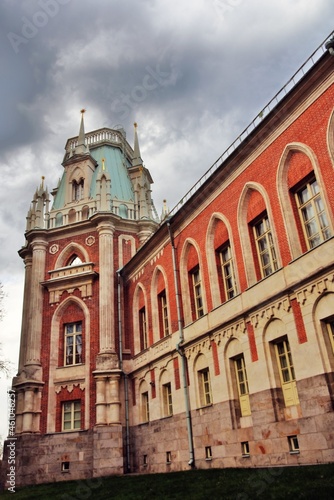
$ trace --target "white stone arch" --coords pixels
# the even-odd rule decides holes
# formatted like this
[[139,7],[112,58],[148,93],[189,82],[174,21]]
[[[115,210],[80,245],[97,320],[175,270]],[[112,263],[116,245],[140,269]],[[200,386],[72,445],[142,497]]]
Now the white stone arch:
[[278,267],[281,267],[281,261],[274,218],[272,212],[269,196],[265,188],[260,184],[256,182],[247,182],[244,186],[238,204],[238,224],[244,265],[248,286],[252,286],[258,281],[255,270],[254,258],[251,246],[251,242],[249,234],[247,218],[248,206],[249,201],[252,191],[258,191],[261,195],[263,197],[272,233],[277,259],[277,263]]
[[184,315],[184,321],[186,325],[193,322],[191,307],[191,302],[189,288],[187,262],[188,257],[191,246],[195,248],[198,258],[198,262],[200,270],[202,283],[202,296],[204,309],[204,313],[206,313],[207,309],[206,292],[204,282],[204,273],[202,257],[200,251],[198,243],[192,238],[187,238],[184,243],[182,249],[180,257],[180,280],[182,296],[183,311]]
[[[203,402],[201,394],[201,386],[200,379],[199,375],[201,371],[208,369],[210,378],[210,384],[212,384],[211,382],[212,371],[210,369],[210,365],[209,360],[205,353],[201,351],[197,353],[197,354],[193,362],[193,378],[195,383],[196,391],[196,399],[197,407],[203,406]],[[212,397],[212,385],[211,386],[211,399]]]
[[[55,310],[51,322],[50,342],[49,346],[50,352],[49,375],[49,386],[51,389],[48,395],[48,408],[52,409],[56,408],[56,392],[52,389],[56,384],[59,376],[59,380],[63,379],[62,371],[69,380],[64,381],[64,385],[71,384],[80,384],[81,389],[85,389],[83,393],[85,400],[85,406],[84,425],[87,430],[90,425],[90,392],[89,388],[90,376],[90,357],[91,333],[90,315],[88,307],[83,300],[75,296],[70,296],[61,302]],[[61,319],[64,312],[71,303],[78,305],[83,311],[85,322],[85,361],[84,365],[62,368],[58,367],[59,351],[59,332]],[[55,432],[56,416],[54,411],[48,411],[47,432]]]
[[68,260],[71,256],[72,254],[76,254],[81,258],[82,262],[89,262],[89,256],[87,251],[83,246],[78,244],[74,242],[71,242],[61,251],[56,261],[55,265],[55,269],[66,267],[66,264]]
[[131,246],[131,259],[136,252],[136,242],[135,238],[131,235],[125,235],[121,234],[118,239],[118,246],[119,264],[119,268],[121,268],[124,266],[123,247],[123,243],[124,241]]
[[328,373],[334,371],[334,352],[329,337],[329,333],[327,327],[328,320],[334,321],[334,292],[326,292],[317,298],[313,306],[312,316],[318,345],[324,371]]
[[169,289],[167,277],[165,270],[161,265],[157,265],[153,272],[152,276],[151,285],[151,296],[152,318],[153,343],[158,341],[160,338],[160,328],[159,313],[158,292],[157,288],[158,282],[158,276],[160,272],[162,274],[165,286],[167,304],[168,316],[169,334],[171,334],[171,321],[170,310],[169,293]]
[[150,406],[150,395],[149,386],[148,382],[144,379],[139,382],[138,392],[139,398],[138,406],[139,410],[139,422],[146,422],[146,421],[143,417],[144,413],[143,402],[143,398],[142,394],[147,393],[149,406]]
[[331,158],[332,164],[334,167],[334,108],[331,113],[327,128],[327,145],[330,158]]
[[290,250],[293,260],[302,254],[302,249],[300,241],[298,237],[296,237],[296,224],[295,217],[289,194],[288,178],[289,162],[289,156],[294,152],[300,152],[306,155],[311,164],[327,209],[327,211],[332,232],[333,234],[333,224],[332,226],[333,215],[327,195],[318,162],[318,160],[313,150],[305,144],[297,142],[293,142],[286,145],[286,146],[280,158],[277,171],[277,184],[278,196]]
[[287,329],[285,323],[280,319],[276,317],[272,317],[266,324],[263,330],[263,342],[265,359],[265,363],[267,371],[268,379],[270,388],[274,388],[280,386],[280,376],[278,371],[278,367],[276,361],[273,342],[287,336]]
[[236,397],[238,391],[232,371],[234,368],[233,364],[230,360],[244,353],[244,348],[242,342],[236,337],[232,337],[229,338],[224,347],[223,353],[223,357],[225,369],[225,373],[227,382],[228,398],[230,400],[234,400]]
[[140,337],[139,314],[139,298],[140,292],[143,292],[146,317],[147,334],[148,340],[149,345],[149,323],[150,325],[148,310],[148,306],[147,295],[145,287],[140,281],[136,286],[133,296],[133,305],[132,309],[133,325],[133,337],[134,353],[136,354],[141,351],[140,342]]
[[83,181],[84,191],[84,193],[86,188],[85,183],[85,176],[84,172],[82,168],[78,166],[76,166],[72,171],[68,177],[67,192],[67,197],[66,197],[68,202],[72,202],[73,200],[73,195],[72,191],[73,187],[73,182],[80,183],[80,181]]
[[237,261],[235,255],[232,228],[228,218],[221,213],[215,212],[211,216],[207,229],[206,238],[206,255],[208,268],[211,293],[213,308],[218,307],[221,303],[219,280],[218,273],[217,275],[216,258],[214,245],[215,227],[218,221],[220,221],[224,223],[227,229],[228,234],[228,238],[230,242],[232,256],[236,281],[239,283],[238,274],[238,270],[236,265]]

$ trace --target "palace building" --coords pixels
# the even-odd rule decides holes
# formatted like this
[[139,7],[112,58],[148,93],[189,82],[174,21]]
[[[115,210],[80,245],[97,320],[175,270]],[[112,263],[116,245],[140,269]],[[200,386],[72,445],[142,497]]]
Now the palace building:
[[[158,217],[151,196],[152,178],[141,157],[136,125],[132,149],[123,129],[103,128],[86,134],[82,115],[79,135],[67,140],[60,183],[50,195],[42,180],[28,212],[24,246],[18,251],[26,267],[19,367],[12,386],[16,394],[16,485],[89,478],[131,472],[150,473],[214,467],[260,467],[334,462],[334,150],[334,60],[331,40],[320,47],[174,209]],[[5,452],[3,476],[8,465]]]

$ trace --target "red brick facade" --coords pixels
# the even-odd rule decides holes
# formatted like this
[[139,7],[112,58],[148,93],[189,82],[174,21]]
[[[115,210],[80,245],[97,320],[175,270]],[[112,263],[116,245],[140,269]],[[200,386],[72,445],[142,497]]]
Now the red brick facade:
[[[94,210],[85,208],[66,225],[27,231],[28,245],[20,254],[26,261],[31,297],[25,296],[27,327],[21,348],[29,347],[29,360],[21,353],[20,375],[13,381],[18,395],[18,440],[26,454],[28,433],[38,446],[39,435],[51,445],[50,467],[56,480],[63,480],[55,452],[58,441],[73,435],[66,457],[75,464],[88,458],[85,470],[74,477],[119,473],[125,470],[155,472],[197,467],[251,467],[330,462],[334,460],[334,440],[328,430],[333,423],[334,315],[333,241],[334,229],[334,93],[333,58],[326,52],[315,65],[213,172],[184,204],[158,225],[145,216],[130,220],[108,211],[109,198],[100,201],[109,179],[103,168],[96,182],[102,183]],[[80,323],[80,362],[66,365],[65,325]],[[62,431],[62,404],[80,400],[80,429],[73,427],[70,434]],[[77,156],[68,156],[64,165],[73,176],[78,165],[83,170],[95,163],[93,158],[79,148]],[[128,171],[139,187],[142,175],[150,173],[134,161]],[[75,438],[88,446],[83,456],[75,447]],[[36,459],[30,467],[42,471],[44,466]],[[40,351],[36,355],[37,333],[40,326]],[[296,438],[300,448],[291,450],[291,438]],[[79,264],[70,267],[73,256],[80,258]],[[241,445],[246,442],[250,452],[246,456]],[[33,304],[39,316],[32,319]],[[210,457],[205,455],[208,446],[213,451]],[[31,396],[37,409],[29,406]],[[144,198],[138,197],[138,207]]]

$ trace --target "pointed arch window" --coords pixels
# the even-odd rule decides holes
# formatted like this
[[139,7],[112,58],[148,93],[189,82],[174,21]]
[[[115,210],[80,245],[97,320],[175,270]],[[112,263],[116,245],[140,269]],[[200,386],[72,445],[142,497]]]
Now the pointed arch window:
[[64,351],[65,355],[64,364],[66,366],[78,364],[82,363],[82,322],[77,322],[75,323],[70,323],[65,325],[65,333],[64,331],[65,339],[65,347]]
[[72,200],[74,201],[78,201],[83,198],[84,188],[84,179],[80,179],[80,180],[78,183],[75,179],[72,183]]
[[197,266],[191,270],[189,274],[189,277],[191,281],[191,294],[193,309],[195,317],[194,319],[200,319],[204,314],[204,308],[202,292],[202,288],[201,275],[199,266]]
[[139,311],[139,324],[140,342],[140,346],[141,350],[147,349],[148,347],[147,328],[147,324],[146,311],[145,307],[142,307]]
[[73,255],[72,255],[67,264],[67,266],[74,266],[82,264],[82,261],[80,257],[76,254],[75,254]]
[[313,177],[295,192],[295,197],[297,204],[298,210],[304,233],[306,242],[308,249],[312,249],[324,241],[331,237],[331,233],[327,216],[317,180]]
[[254,238],[258,255],[258,259],[261,273],[262,277],[268,276],[278,269],[276,251],[274,245],[271,229],[267,213],[265,212],[260,218],[253,222]]
[[162,338],[169,335],[168,311],[167,299],[166,290],[163,290],[158,296],[159,316],[160,338]]
[[234,297],[237,293],[237,288],[233,261],[232,256],[230,243],[228,242],[221,247],[217,251],[221,272],[220,273],[223,284],[223,290],[222,290],[225,300],[228,300]]

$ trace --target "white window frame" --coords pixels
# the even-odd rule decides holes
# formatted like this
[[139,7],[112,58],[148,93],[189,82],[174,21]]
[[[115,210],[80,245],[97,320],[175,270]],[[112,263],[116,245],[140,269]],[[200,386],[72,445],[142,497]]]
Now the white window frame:
[[193,293],[195,312],[196,319],[197,319],[201,318],[204,314],[204,304],[202,290],[202,286],[200,269],[201,268],[197,267],[190,271],[193,289]]
[[226,300],[229,300],[237,295],[237,288],[234,267],[230,243],[228,242],[221,247],[218,251],[221,269],[221,276],[224,284],[225,296]]
[[67,401],[62,403],[62,431],[64,432],[73,431],[77,431],[81,429],[81,400],[76,400],[74,401]]
[[158,295],[159,311],[160,312],[159,319],[159,326],[163,337],[168,336],[169,334],[168,310],[167,299],[166,290],[164,290]]
[[209,406],[213,404],[211,385],[209,368],[205,368],[198,371],[199,394],[200,398],[200,403],[202,407]]
[[70,366],[75,365],[82,364],[82,321],[78,322],[70,323],[64,325],[64,366]]
[[146,309],[144,305],[139,311],[139,324],[140,336],[142,340],[142,349],[144,350],[148,348],[147,327]]
[[141,411],[142,409],[141,415],[142,419],[142,423],[146,423],[149,422],[150,415],[149,414],[149,395],[148,391],[146,391],[141,394]]
[[252,224],[254,237],[258,256],[258,260],[260,268],[262,279],[270,275],[278,269],[277,256],[269,220],[267,213],[265,213],[260,219],[256,219]]
[[286,408],[287,407],[299,404],[299,400],[296,382],[294,367],[289,342],[287,338],[275,342],[275,349],[278,368],[285,404]]
[[163,384],[162,388],[163,398],[163,412],[165,417],[168,417],[173,415],[173,405],[172,396],[171,383],[169,382],[170,383]]
[[[295,197],[302,226],[305,239],[308,249],[314,248],[331,237],[331,233],[328,216],[326,212],[325,207],[318,183],[316,179],[312,178],[296,191]],[[302,197],[302,192],[306,195],[304,200]]]
[[241,355],[233,359],[234,369],[235,369],[236,381],[239,399],[240,405],[240,409],[242,417],[251,415],[251,411],[249,395],[249,390],[247,374],[244,357],[245,356]]

